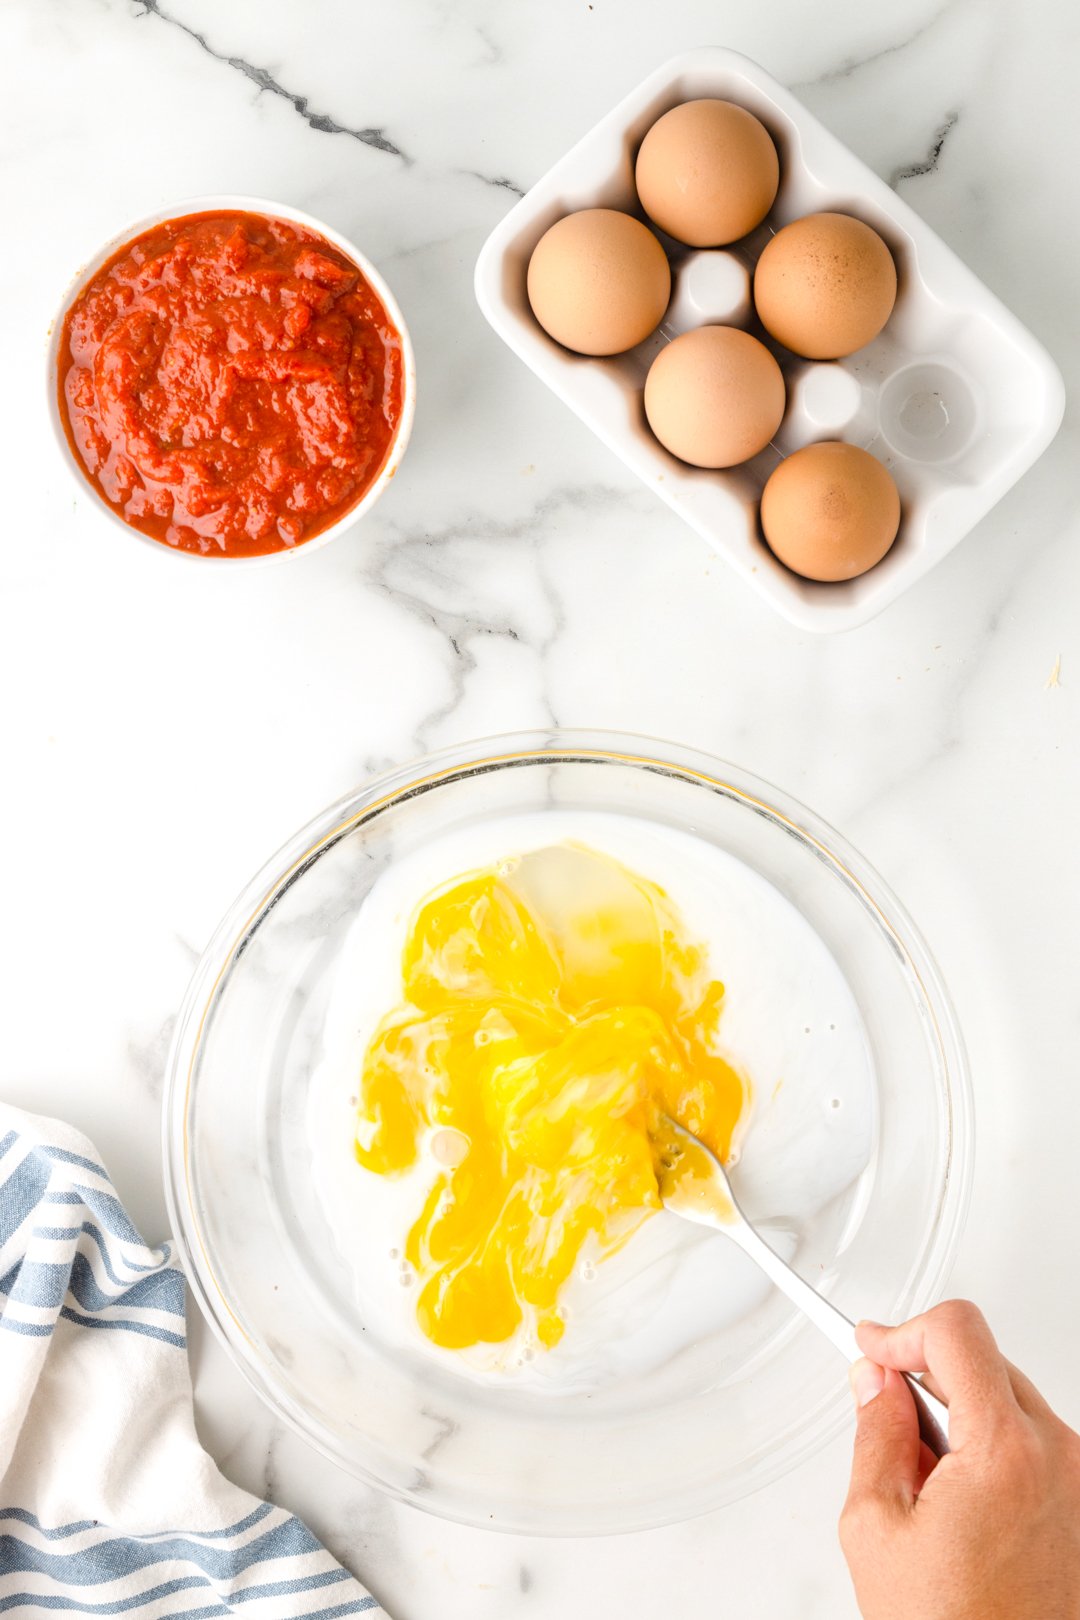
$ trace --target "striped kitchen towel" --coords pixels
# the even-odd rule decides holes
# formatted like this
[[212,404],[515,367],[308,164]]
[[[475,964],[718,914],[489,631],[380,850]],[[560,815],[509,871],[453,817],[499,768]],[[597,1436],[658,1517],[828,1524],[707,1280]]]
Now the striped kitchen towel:
[[0,1613],[123,1617],[135,1620],[243,1615],[245,1620],[314,1619],[384,1612],[351,1575],[333,1560],[300,1521],[279,1507],[260,1502],[226,1481],[203,1451],[195,1433],[185,1334],[185,1283],[168,1243],[148,1249],[129,1220],[93,1147],[73,1129],[0,1105]]

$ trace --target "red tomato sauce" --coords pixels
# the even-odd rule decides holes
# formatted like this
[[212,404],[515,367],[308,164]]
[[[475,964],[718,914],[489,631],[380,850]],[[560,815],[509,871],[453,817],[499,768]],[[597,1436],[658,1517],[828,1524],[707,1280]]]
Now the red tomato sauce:
[[379,298],[355,264],[319,235],[285,221],[246,213],[204,213],[161,223],[118,250],[80,293],[64,319],[58,377],[60,413],[76,460],[100,495],[133,527],[170,547],[213,556],[253,556],[295,547],[327,528],[359,501],[385,465],[402,411],[404,382],[401,339]]

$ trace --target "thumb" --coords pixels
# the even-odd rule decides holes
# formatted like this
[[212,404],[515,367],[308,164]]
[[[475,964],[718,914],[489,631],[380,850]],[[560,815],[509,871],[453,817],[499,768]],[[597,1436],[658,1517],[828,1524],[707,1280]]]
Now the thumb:
[[913,1398],[901,1374],[864,1359],[855,1363],[851,1370],[852,1389],[857,1403],[857,1423],[848,1506],[875,1504],[886,1511],[909,1510],[919,1489],[921,1452],[918,1416]]

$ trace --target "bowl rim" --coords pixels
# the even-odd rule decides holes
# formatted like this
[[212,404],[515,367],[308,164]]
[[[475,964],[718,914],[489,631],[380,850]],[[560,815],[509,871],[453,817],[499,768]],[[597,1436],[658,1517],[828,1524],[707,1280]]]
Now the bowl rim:
[[[830,824],[790,795],[749,771],[689,746],[631,732],[554,728],[544,731],[495,734],[447,747],[382,772],[333,802],[303,826],[262,865],[227,910],[199,960],[178,1014],[166,1065],[162,1110],[162,1155],[165,1198],[175,1251],[201,1312],[231,1361],[263,1401],[317,1452],[349,1474],[389,1496],[452,1522],[538,1537],[625,1534],[697,1517],[734,1499],[729,1493],[690,1508],[680,1500],[659,1512],[620,1508],[620,1524],[600,1529],[571,1517],[540,1526],[514,1517],[478,1519],[464,1509],[398,1488],[361,1463],[311,1418],[304,1407],[275,1385],[254,1345],[216,1281],[192,1197],[188,1117],[193,1069],[218,988],[232,963],[278,899],[322,853],[372,815],[439,784],[485,770],[539,761],[613,761],[687,779],[740,800],[804,841],[871,910],[913,972],[940,1045],[944,1093],[945,1171],[918,1281],[912,1287],[913,1309],[925,1310],[939,1299],[955,1261],[971,1200],[975,1145],[974,1098],[965,1046],[948,991],[932,954],[909,914],[877,872]],[[835,1395],[820,1402],[797,1439],[739,1495],[747,1496],[791,1472],[833,1439],[850,1421],[850,1401],[839,1383]]]
[[[188,197],[153,210],[114,232],[106,243],[85,260],[68,280],[47,331],[45,377],[46,401],[52,437],[67,470],[82,493],[92,492],[94,508],[103,511],[128,537],[132,536],[155,551],[193,563],[210,563],[222,570],[287,562],[316,551],[340,535],[375,505],[397,473],[410,439],[415,415],[416,367],[412,339],[396,297],[375,265],[349,238],[319,218],[289,204],[247,194],[222,193]],[[333,246],[356,264],[379,298],[401,338],[403,385],[401,414],[381,471],[359,499],[330,526],[297,546],[254,556],[216,556],[174,548],[146,534],[121,517],[77,464],[61,415],[57,389],[60,346],[65,318],[72,304],[96,273],[116,252],[146,231],[169,220],[213,212],[245,212],[281,219],[323,236]]]

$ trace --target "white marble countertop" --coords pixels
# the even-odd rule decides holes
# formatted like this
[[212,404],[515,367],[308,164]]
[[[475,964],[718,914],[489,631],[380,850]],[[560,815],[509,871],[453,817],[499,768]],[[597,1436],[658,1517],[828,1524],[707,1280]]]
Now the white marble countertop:
[[[875,862],[920,923],[949,981],[971,1052],[980,1135],[974,1201],[954,1285],[982,1301],[1010,1353],[1078,1423],[1073,1252],[1080,798],[1080,532],[1075,414],[1043,460],[936,572],[875,623],[835,640],[801,636],[752,595],[499,344],[474,308],[470,272],[481,241],[515,196],[649,68],[683,47],[723,42],[758,58],[908,199],[1043,340],[1074,387],[1080,378],[1075,286],[1080,217],[1068,199],[1080,134],[1076,16],[1064,0],[802,4],[800,0],[409,1],[373,9],[343,0],[7,0],[0,18],[0,152],[6,227],[0,261],[6,368],[0,403],[9,476],[0,604],[5,780],[3,1096],[89,1132],[148,1238],[164,1233],[157,1115],[170,1024],[196,955],[228,902],[261,860],[322,805],[383,764],[472,735],[554,721],[642,730],[709,749],[779,783],[825,815]],[[293,202],[342,229],[366,249],[397,290],[416,343],[422,391],[414,440],[400,477],[370,520],[300,566],[223,576],[127,544],[61,474],[40,403],[45,330],[68,274],[115,228],[169,199],[231,189]],[[397,1620],[561,1620],[630,1613],[835,1620],[856,1613],[834,1536],[850,1444],[845,1438],[771,1490],[706,1519],[627,1540],[534,1542],[451,1527],[356,1486],[277,1425],[194,1323],[198,1419],[206,1444],[233,1479],[293,1507],[374,1588]]]

